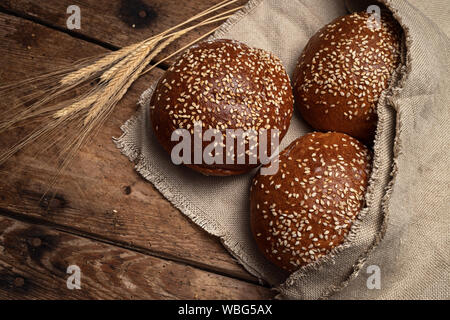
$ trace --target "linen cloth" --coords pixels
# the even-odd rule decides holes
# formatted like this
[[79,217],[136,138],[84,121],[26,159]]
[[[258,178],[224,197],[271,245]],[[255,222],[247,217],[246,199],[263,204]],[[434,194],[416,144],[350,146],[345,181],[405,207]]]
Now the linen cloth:
[[[220,238],[224,246],[249,272],[278,290],[277,298],[292,299],[390,299],[450,299],[449,227],[450,223],[450,174],[449,165],[450,145],[449,78],[450,47],[448,35],[450,29],[448,3],[444,0],[423,1],[417,0],[384,0],[405,32],[403,62],[394,75],[389,89],[382,94],[377,109],[379,118],[374,148],[374,164],[366,197],[366,205],[353,225],[345,242],[324,258],[288,276],[267,261],[258,250],[250,232],[249,221],[249,186],[255,172],[233,177],[206,177],[187,168],[173,165],[168,154],[160,147],[153,134],[149,121],[149,101],[156,83],[141,95],[139,112],[122,126],[123,135],[115,141],[122,153],[135,163],[137,171],[157,188],[173,205],[207,232]],[[291,76],[297,60],[310,37],[320,28],[337,17],[347,14],[349,10],[365,10],[370,2],[364,1],[322,0],[250,0],[246,7],[223,24],[213,37],[239,40],[250,46],[266,49],[278,55]],[[281,149],[297,138],[312,130],[295,111],[288,133],[281,143]],[[371,289],[367,286],[369,266],[377,266],[381,274],[381,289]]]

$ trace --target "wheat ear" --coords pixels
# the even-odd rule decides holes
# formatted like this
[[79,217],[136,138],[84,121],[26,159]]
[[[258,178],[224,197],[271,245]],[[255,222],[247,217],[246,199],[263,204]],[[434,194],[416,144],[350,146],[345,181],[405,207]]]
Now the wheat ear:
[[[199,27],[226,20],[233,13],[243,7],[236,7],[214,15],[217,11],[237,2],[239,0],[224,0],[179,24],[140,42],[106,54],[99,57],[85,59],[54,72],[21,81],[17,83],[0,86],[0,98],[4,99],[8,95],[18,93],[15,97],[18,103],[1,113],[0,124],[0,133],[19,127],[27,129],[36,123],[42,124],[12,146],[0,152],[0,166],[16,153],[31,145],[39,146],[39,151],[49,154],[48,150],[56,144],[63,143],[62,148],[58,148],[57,167],[55,179],[59,176],[87,140],[93,136],[111,115],[119,101],[123,98],[132,84],[140,77],[188,47],[213,33],[217,27],[150,66],[151,62],[170,44],[187,33]],[[84,93],[67,98],[66,95],[82,89]],[[204,19],[192,25],[186,26],[200,19]],[[37,142],[44,142],[42,146]],[[90,81],[94,87],[89,86]]]

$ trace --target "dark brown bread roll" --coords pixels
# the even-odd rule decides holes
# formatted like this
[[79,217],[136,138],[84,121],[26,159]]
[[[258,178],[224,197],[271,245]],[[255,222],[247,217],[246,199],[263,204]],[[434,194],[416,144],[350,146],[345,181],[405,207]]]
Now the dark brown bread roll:
[[[150,116],[155,136],[169,154],[177,142],[171,142],[172,132],[179,128],[188,129],[193,136],[194,121],[202,121],[202,132],[208,129],[218,129],[224,138],[226,129],[258,130],[263,129],[279,129],[281,141],[288,129],[293,110],[293,96],[289,78],[280,60],[272,54],[261,49],[251,48],[244,44],[230,40],[215,40],[201,43],[190,48],[169,68],[157,85],[150,103]],[[206,175],[233,175],[247,172],[259,164],[249,164],[248,160],[243,164],[226,164],[225,151],[223,157],[223,164],[196,164],[192,161],[188,166]],[[203,142],[204,149],[210,142]],[[236,157],[237,147],[233,153]]]
[[294,96],[296,100],[296,105],[302,116],[314,129],[322,131],[334,131],[346,133],[366,143],[371,144],[373,140],[377,121],[376,106],[382,91],[388,87],[390,77],[400,61],[400,28],[395,20],[384,12],[381,17],[381,28],[378,30],[368,27],[369,14],[363,12],[349,15],[339,18],[322,28],[310,39],[298,61],[294,75]]
[[370,154],[367,148],[354,138],[342,133],[316,133],[308,134],[296,140],[280,153],[278,174],[272,175],[256,175],[251,186],[251,229],[258,246],[263,254],[274,264],[290,272],[315,261],[343,242],[351,226],[364,204],[364,197],[370,170]]

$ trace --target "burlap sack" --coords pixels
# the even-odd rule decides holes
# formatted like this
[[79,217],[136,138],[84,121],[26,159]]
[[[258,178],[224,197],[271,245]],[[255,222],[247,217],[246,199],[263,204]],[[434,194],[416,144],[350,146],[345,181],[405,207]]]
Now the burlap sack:
[[[424,14],[407,0],[385,1],[405,31],[405,47],[404,62],[393,78],[391,88],[382,94],[378,108],[379,120],[374,150],[374,168],[366,198],[367,206],[360,214],[344,244],[338,247],[325,258],[294,273],[286,279],[278,269],[267,262],[257,249],[249,230],[249,185],[254,172],[236,177],[205,177],[189,169],[173,165],[169,157],[155,140],[148,122],[148,103],[154,87],[144,92],[141,98],[142,109],[122,127],[124,134],[115,141],[123,153],[136,163],[136,170],[156,187],[172,204],[206,231],[220,238],[227,249],[249,272],[277,288],[280,298],[297,299],[344,298],[411,298],[450,299],[449,273],[449,224],[450,202],[449,141],[449,58],[448,22],[437,19],[447,10],[446,0],[432,0],[433,6],[421,4],[420,0],[412,2],[434,9]],[[273,52],[280,57],[291,75],[297,59],[308,40],[318,29],[335,18],[348,13],[344,1],[328,0],[251,0],[243,10],[235,15],[218,30],[214,37],[235,39]],[[299,116],[294,115],[288,134],[282,142],[282,147],[311,130]],[[367,266],[377,265],[381,273],[381,289],[368,289]],[[349,1],[348,6],[351,10],[362,3]]]

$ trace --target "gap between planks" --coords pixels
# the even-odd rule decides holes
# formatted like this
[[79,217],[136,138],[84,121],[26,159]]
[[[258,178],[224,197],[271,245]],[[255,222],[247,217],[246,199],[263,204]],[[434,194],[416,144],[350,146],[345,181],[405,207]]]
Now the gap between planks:
[[[43,226],[31,225],[15,219],[0,216],[0,249],[4,250],[4,255],[0,257],[0,298],[14,299],[145,299],[242,299],[248,297],[255,299],[273,299],[274,292],[264,287],[197,269],[186,265],[149,256],[126,249],[95,241]],[[83,290],[66,290],[67,268],[70,265],[78,265],[82,272],[81,281]],[[179,274],[183,276],[179,279],[174,276]],[[193,275],[188,280],[186,275]]]
[[248,278],[240,276],[237,274],[233,274],[226,270],[214,269],[207,265],[201,264],[194,260],[182,259],[172,255],[162,252],[154,251],[144,248],[130,245],[125,242],[120,242],[116,240],[110,240],[106,238],[103,238],[96,234],[91,234],[87,232],[61,225],[37,218],[24,215],[3,209],[0,209],[0,218],[1,216],[34,225],[47,227],[62,232],[72,235],[79,236],[97,242],[111,245],[150,256],[170,261],[187,265],[198,269],[204,271],[216,274],[234,279],[258,285],[268,288],[271,288],[268,284],[259,282],[256,278]]
[[[20,12],[13,11],[3,7],[2,7],[0,3],[0,13],[12,16],[32,22],[51,29],[60,32],[64,33],[70,36],[78,39],[84,41],[97,45],[111,51],[116,51],[122,48],[121,47],[111,44],[89,36],[58,26],[33,16]],[[166,62],[160,62],[152,60],[148,65],[154,65],[157,63],[159,64],[155,67],[163,70],[167,70],[170,66],[170,64]]]

